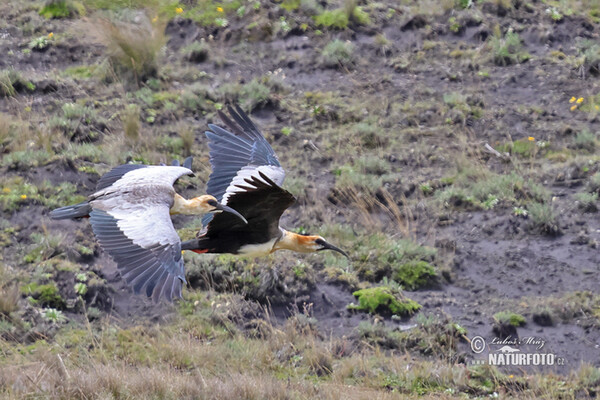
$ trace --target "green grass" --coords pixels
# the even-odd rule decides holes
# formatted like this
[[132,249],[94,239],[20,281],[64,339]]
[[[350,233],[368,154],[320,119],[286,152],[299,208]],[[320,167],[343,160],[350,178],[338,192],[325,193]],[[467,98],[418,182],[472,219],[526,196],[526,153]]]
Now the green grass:
[[519,327],[525,325],[526,321],[525,317],[520,314],[509,311],[503,311],[495,314],[494,313],[494,317],[499,323],[511,325],[515,327]]
[[21,291],[24,295],[29,296],[33,299],[32,303],[36,305],[58,309],[63,309],[65,306],[65,301],[60,295],[58,288],[53,283],[49,284],[40,285],[33,283],[21,287]]
[[594,193],[582,192],[575,194],[575,198],[577,202],[578,208],[584,212],[598,212],[598,203],[599,193]]
[[561,231],[559,224],[559,218],[557,213],[552,204],[546,203],[532,202],[528,207],[528,213],[531,223],[530,225],[531,229],[540,233],[550,235],[558,235]]
[[80,2],[72,0],[47,0],[46,3],[42,7],[39,12],[40,15],[47,19],[51,19],[70,18],[85,15],[85,8]]
[[160,20],[152,23],[148,14],[139,17],[144,19],[143,23],[131,22],[125,19],[120,20],[98,19],[88,27],[95,35],[98,40],[106,49],[106,55],[114,71],[129,88],[132,83],[138,86],[150,78],[157,78],[164,53],[164,48],[167,39],[164,33],[164,23]]
[[435,283],[437,276],[435,268],[425,261],[421,260],[412,260],[398,266],[393,266],[392,279],[401,284],[404,289],[409,290],[415,290],[430,286]]
[[495,64],[501,66],[505,66],[513,64],[519,64],[528,61],[531,57],[530,55],[523,47],[521,39],[517,33],[510,31],[506,33],[503,38],[498,30],[490,39],[490,44],[492,52],[492,59]]
[[375,288],[362,289],[354,292],[353,295],[358,298],[359,305],[349,305],[348,308],[354,310],[365,311],[373,314],[378,313],[390,313],[399,316],[408,316],[413,314],[421,308],[419,304],[412,300],[405,297],[399,292],[387,286],[373,287]]
[[35,90],[35,85],[28,80],[24,79],[21,74],[17,71],[13,69],[6,69],[0,71],[0,96],[7,97],[14,97],[17,93],[31,91]]
[[354,44],[336,39],[327,44],[321,52],[321,63],[326,67],[332,68],[345,67],[351,67],[355,60],[354,49]]
[[314,16],[315,23],[319,26],[326,28],[344,29],[348,27],[350,23],[354,23],[358,25],[368,25],[371,23],[369,16],[361,7],[357,6],[357,2],[354,0],[346,0],[344,7],[332,10],[324,10],[321,14]]
[[[41,185],[37,186],[20,177],[14,177],[8,178],[4,178],[0,180],[0,185],[2,188],[0,192],[0,205],[4,212],[9,212],[17,210],[29,204],[42,204],[49,208],[53,208],[69,204],[73,204],[85,200],[83,196],[76,194],[77,190],[77,186],[69,182],[64,182],[58,185],[54,185],[49,182],[43,182]],[[23,169],[23,165],[18,168]]]

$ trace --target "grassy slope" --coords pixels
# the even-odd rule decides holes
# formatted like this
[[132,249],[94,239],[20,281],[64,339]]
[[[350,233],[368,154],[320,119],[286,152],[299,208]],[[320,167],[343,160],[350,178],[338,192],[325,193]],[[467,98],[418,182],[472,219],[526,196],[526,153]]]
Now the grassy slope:
[[[308,308],[284,322],[264,312],[266,300],[288,304],[306,295],[317,282],[340,283],[347,293],[375,285],[408,286],[404,265],[434,265],[442,287],[461,275],[453,266],[454,254],[431,238],[439,227],[475,211],[501,216],[521,227],[517,240],[564,232],[575,235],[579,221],[596,205],[600,186],[597,127],[599,95],[594,89],[600,50],[584,40],[588,24],[597,31],[598,5],[593,2],[549,2],[543,3],[477,2],[469,8],[461,2],[341,2],[322,9],[316,2],[287,0],[282,2],[201,1],[195,8],[158,0],[143,14],[129,10],[149,2],[66,1],[67,19],[47,19],[39,15],[42,2],[12,2],[1,6],[4,60],[0,73],[0,148],[2,155],[0,241],[4,249],[0,261],[0,393],[6,397],[123,398],[390,398],[398,395],[444,397],[504,394],[521,397],[592,396],[600,384],[600,371],[592,365],[573,369],[568,377],[530,372],[518,374],[465,366],[463,329],[451,318],[427,306],[412,320],[418,327],[405,332],[385,327],[380,317],[367,318],[340,337],[320,334]],[[286,184],[301,202],[285,218],[286,225],[319,233],[354,254],[351,264],[328,254],[301,258],[285,254],[258,262],[185,256],[192,287],[176,307],[162,306],[154,317],[150,306],[112,317],[110,299],[116,286],[86,224],[58,224],[39,217],[55,206],[77,201],[90,192],[99,175],[127,160],[155,163],[193,154],[198,178],[180,183],[179,191],[200,192],[208,175],[207,149],[200,133],[215,117],[215,109],[233,100],[255,114],[289,173]],[[530,301],[564,321],[585,320],[591,330],[598,329],[598,296],[591,293]],[[489,299],[501,309],[482,311],[490,316],[506,308],[521,312],[521,303]],[[483,151],[486,142],[501,152],[510,152],[509,162]],[[555,201],[549,179],[570,189]],[[195,222],[183,221],[182,235],[194,234]],[[593,251],[593,235],[586,244]]]

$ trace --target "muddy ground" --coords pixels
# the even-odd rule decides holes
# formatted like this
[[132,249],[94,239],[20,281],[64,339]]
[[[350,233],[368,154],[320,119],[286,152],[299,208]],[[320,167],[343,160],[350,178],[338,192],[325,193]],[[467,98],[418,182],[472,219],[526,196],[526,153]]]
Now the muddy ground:
[[[579,15],[566,15],[557,23],[546,15],[546,6],[538,2],[505,9],[491,2],[468,9],[418,13],[413,4],[394,6],[394,18],[383,18],[384,11],[373,11],[372,24],[316,33],[299,29],[270,34],[248,28],[249,19],[232,20],[227,28],[206,28],[181,16],[168,21],[165,63],[178,72],[163,84],[171,89],[185,90],[189,70],[205,71],[211,78],[206,84],[214,91],[228,83],[245,83],[277,70],[286,87],[254,110],[252,117],[269,138],[288,174],[310,189],[298,191],[299,205],[291,208],[281,221],[285,227],[305,226],[317,231],[320,223],[341,223],[359,233],[374,230],[396,237],[403,236],[396,221],[380,209],[370,210],[378,225],[365,227],[350,204],[335,199],[335,169],[368,152],[383,160],[396,177],[385,182],[385,187],[403,210],[414,241],[438,249],[438,266],[446,272],[437,287],[404,293],[424,306],[418,314],[450,319],[466,329],[468,339],[478,335],[490,341],[495,335],[493,314],[505,310],[518,310],[527,317],[527,324],[515,329],[519,337],[539,337],[546,340],[545,351],[564,357],[567,363],[550,369],[562,375],[586,361],[600,368],[600,322],[586,310],[550,323],[539,317],[539,304],[570,295],[584,290],[598,296],[600,221],[599,214],[580,210],[575,195],[585,190],[589,178],[600,169],[597,146],[588,151],[572,147],[575,135],[585,128],[597,135],[599,124],[595,112],[571,111],[571,97],[595,98],[600,86],[592,68],[570,62],[578,56],[578,46],[584,39],[598,40],[599,24]],[[12,97],[0,97],[0,112],[41,124],[60,111],[61,104],[81,100],[94,105],[108,122],[93,143],[100,143],[123,131],[110,102],[122,94],[119,85],[61,75],[69,67],[101,63],[105,53],[102,46],[77,36],[77,21],[41,20],[33,11],[8,11],[0,29],[0,67],[17,69],[37,86],[32,92],[24,90]],[[558,234],[546,234],[530,228],[530,219],[515,215],[510,200],[488,210],[459,205],[439,208],[432,197],[422,194],[419,186],[453,175],[465,156],[476,160],[478,167],[503,175],[519,169],[550,192],[551,204],[558,217]],[[397,320],[348,311],[346,306],[355,299],[349,286],[325,278],[322,260],[317,255],[300,258],[315,265],[317,279],[302,295],[270,304],[272,315],[280,325],[292,314],[312,302],[311,314],[323,336],[355,336],[360,321],[376,321],[400,329],[411,329],[418,316]],[[169,304],[153,305],[141,296],[134,296],[121,280],[111,259],[96,245],[93,256],[77,262],[106,281],[95,297],[87,295],[88,306],[97,307],[125,326],[133,321],[165,322],[177,310]],[[32,268],[21,261],[22,251],[30,245],[32,232],[64,232],[68,246],[80,240],[76,230],[91,239],[92,233],[87,222],[53,222],[47,217],[49,207],[26,203],[14,211],[4,212],[2,218],[19,229],[2,250],[2,262],[14,270]],[[102,159],[67,161],[63,158],[25,169],[3,164],[3,177],[19,176],[34,184],[72,182],[82,196],[92,192],[99,174],[81,172],[81,165],[97,165],[102,173],[112,166]],[[215,113],[176,112],[160,114],[155,123],[141,126],[158,134],[172,134],[178,120],[184,120],[195,132],[194,151],[199,178],[181,190],[188,196],[202,191],[208,175],[206,147],[202,133]],[[531,59],[505,66],[492,61],[488,42],[495,29],[517,31]],[[529,138],[550,143],[554,152],[565,152],[565,158],[550,159],[543,154],[530,158],[512,154],[507,161],[483,150],[484,143],[496,146]],[[382,142],[373,150],[345,149],[346,136],[334,136],[369,118],[377,125]],[[334,38],[354,45],[354,60],[331,69],[320,62],[322,48]],[[209,61],[198,64],[182,61],[180,50],[188,43],[211,36]],[[293,101],[309,92],[333,93],[334,100],[324,105],[326,111],[317,118],[310,115],[310,108]],[[44,51],[22,52],[31,37],[50,33],[64,38]],[[482,111],[478,116],[460,114],[443,97],[457,92]],[[287,13],[274,3],[264,3],[274,21],[284,15],[301,23],[305,17]],[[458,348],[466,363],[477,358],[463,340]],[[165,151],[150,162],[168,161],[171,154]],[[450,30],[449,18],[462,22],[457,32]],[[290,136],[279,133],[284,126],[294,127]],[[33,24],[33,35],[24,31],[23,24]],[[384,45],[376,40],[377,34],[388,39]],[[365,189],[361,196],[377,196]]]

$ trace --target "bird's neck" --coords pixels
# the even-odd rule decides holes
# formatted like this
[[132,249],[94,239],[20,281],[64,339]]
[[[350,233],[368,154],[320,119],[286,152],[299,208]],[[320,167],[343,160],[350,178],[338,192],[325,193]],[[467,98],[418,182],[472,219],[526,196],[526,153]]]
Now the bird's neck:
[[178,214],[195,215],[204,214],[205,212],[200,205],[200,201],[195,198],[193,199],[187,200],[180,195],[176,193],[174,197],[174,203],[170,210],[170,214]]
[[306,253],[315,251],[312,245],[314,242],[315,237],[312,236],[300,235],[280,228],[282,232],[282,236],[275,244],[271,252],[278,250],[293,250],[291,251]]

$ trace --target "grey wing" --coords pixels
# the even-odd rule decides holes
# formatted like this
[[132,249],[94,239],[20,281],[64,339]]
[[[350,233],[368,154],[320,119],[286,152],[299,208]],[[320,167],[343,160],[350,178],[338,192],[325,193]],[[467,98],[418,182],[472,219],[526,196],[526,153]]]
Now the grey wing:
[[213,171],[210,176],[207,186],[207,193],[213,195],[220,202],[231,182],[241,169],[250,166],[270,166],[280,171],[272,178],[277,185],[282,185],[285,174],[272,148],[250,119],[239,107],[234,108],[228,107],[229,112],[235,122],[219,111],[220,117],[233,133],[213,124],[209,125],[210,131],[204,132],[209,141],[210,155],[210,161]]
[[[234,108],[228,107],[229,114],[233,117],[233,121],[223,113],[219,111],[219,116],[231,132],[213,124],[209,124],[210,131],[204,132],[209,141],[210,157],[211,166],[213,171],[210,176],[207,185],[207,193],[214,196],[221,204],[227,204],[228,196],[240,190],[236,185],[245,184],[245,179],[253,177],[260,178],[259,172],[263,173],[279,186],[283,184],[285,173],[273,149],[251,120],[238,106]],[[212,214],[208,214],[203,217],[204,226],[213,218]]]
[[90,214],[90,220],[94,233],[104,250],[108,252],[115,261],[120,274],[136,293],[143,291],[156,302],[163,296],[169,301],[175,297],[181,297],[182,284],[185,283],[183,260],[181,252],[181,242],[171,222],[169,212],[169,206],[165,205],[148,207],[142,210],[138,208],[128,213],[121,210],[106,210],[94,209]]
[[188,168],[174,166],[144,166],[144,168],[122,169],[123,174],[108,186],[95,193],[90,201],[93,210],[90,214],[90,221],[95,235],[103,248],[114,259],[121,274],[128,284],[138,293],[143,290],[157,302],[163,296],[169,300],[175,297],[181,297],[182,285],[185,281],[180,239],[170,219],[170,209],[173,203],[173,183],[181,176],[193,173]]

